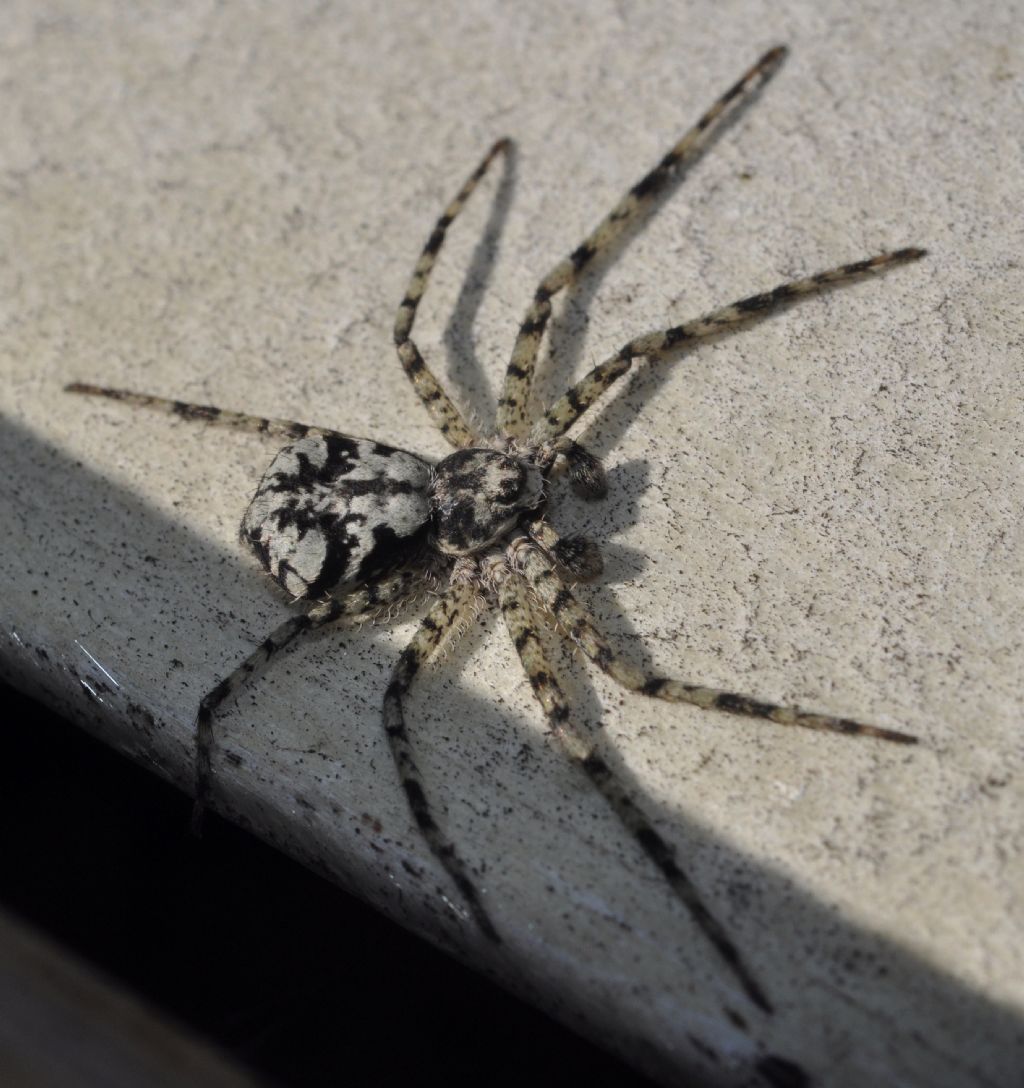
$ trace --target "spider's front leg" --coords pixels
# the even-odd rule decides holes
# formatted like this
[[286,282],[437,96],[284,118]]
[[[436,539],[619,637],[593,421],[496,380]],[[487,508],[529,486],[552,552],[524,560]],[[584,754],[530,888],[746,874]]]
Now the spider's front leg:
[[538,287],[517,335],[506,374],[503,393],[499,403],[497,422],[500,431],[521,439],[529,429],[529,400],[540,344],[551,315],[551,298],[576,281],[583,271],[629,229],[666,189],[680,169],[699,155],[726,116],[732,113],[774,74],[786,53],[785,47],[777,46],[766,53],[719,98],[664,156],[660,162],[629,190],[612,210],[574,251],[551,270]]
[[560,439],[610,387],[628,372],[635,358],[659,360],[693,343],[728,331],[755,319],[762,318],[801,298],[884,271],[893,266],[919,259],[927,254],[923,248],[909,247],[836,267],[805,278],[780,284],[773,289],[742,299],[683,324],[635,337],[612,356],[592,369],[547,410],[533,426],[529,441],[541,445]]
[[451,445],[460,448],[478,444],[478,437],[463,417],[453,401],[427,366],[411,335],[419,303],[425,290],[448,228],[460,211],[494,159],[508,149],[510,141],[504,138],[496,142],[447,207],[437,223],[422,251],[397,312],[394,328],[394,341],[403,368],[434,422]]
[[607,477],[603,466],[599,459],[575,441],[560,437],[530,447],[537,464],[545,474],[564,469],[574,492],[580,497],[589,501],[604,499],[607,495]]

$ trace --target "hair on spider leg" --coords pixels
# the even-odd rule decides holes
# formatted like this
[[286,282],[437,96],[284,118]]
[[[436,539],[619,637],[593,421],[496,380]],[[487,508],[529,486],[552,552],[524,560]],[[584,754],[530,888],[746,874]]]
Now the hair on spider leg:
[[390,620],[411,603],[427,602],[415,632],[396,660],[382,698],[382,723],[411,819],[486,942],[502,942],[488,898],[453,843],[418,766],[402,703],[425,664],[444,658],[483,610],[498,608],[534,693],[562,750],[603,796],[719,956],[726,977],[764,1014],[772,1012],[766,991],[632,791],[590,744],[537,633],[543,620],[623,689],[634,694],[784,725],[903,743],[917,740],[908,734],[703,686],[700,682],[648,675],[615,649],[567,580],[596,579],[604,565],[597,542],[582,536],[559,536],[547,518],[559,495],[550,478],[563,470],[575,494],[592,501],[608,494],[602,462],[565,434],[642,358],[667,366],[686,347],[726,332],[734,332],[790,303],[922,257],[925,251],[910,247],[879,254],[776,286],[682,324],[635,337],[586,374],[539,415],[531,410],[537,360],[556,294],[575,285],[584,270],[638,224],[672,183],[776,71],[786,49],[775,46],[750,67],[621,199],[589,235],[539,282],[514,340],[493,430],[486,432],[459,408],[429,368],[412,336],[417,311],[448,229],[493,160],[509,148],[507,139],[496,142],[442,213],[421,252],[396,313],[393,338],[400,363],[429,416],[453,450],[436,464],[400,448],[295,421],[272,419],[76,382],[67,391],[106,398],[186,419],[289,441],[272,460],[242,518],[242,538],[274,581],[306,609],[284,621],[201,699],[196,716],[195,781],[197,822],[213,790],[214,725],[239,689],[297,637],[340,619],[356,623]]
[[[560,536],[542,516],[533,521],[527,528],[528,535],[539,545],[555,564],[571,575],[574,579],[585,582],[592,581],[603,573],[604,563],[600,548],[593,540],[581,535],[566,537]],[[518,553],[513,552],[508,561],[513,564]],[[521,567],[513,567],[518,573],[523,574]]]
[[561,537],[551,553],[556,563],[582,582],[590,582],[600,577],[604,570],[604,561],[599,546],[591,539],[581,536]]
[[585,500],[594,501],[606,498],[608,493],[608,485],[606,471],[601,461],[594,455],[573,440],[562,444],[559,454],[564,459],[570,484],[574,492]]

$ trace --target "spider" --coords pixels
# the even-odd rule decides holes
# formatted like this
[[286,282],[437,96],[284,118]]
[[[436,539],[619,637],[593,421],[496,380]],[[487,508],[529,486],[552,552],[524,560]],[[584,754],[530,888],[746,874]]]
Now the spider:
[[401,364],[436,426],[456,450],[435,464],[404,450],[319,427],[80,383],[69,384],[66,391],[109,398],[212,424],[287,439],[262,479],[242,520],[241,534],[272,578],[305,609],[279,625],[241,664],[202,698],[196,717],[195,828],[210,798],[213,721],[229,698],[274,656],[300,635],[341,619],[366,621],[427,589],[435,599],[395,666],[383,699],[383,723],[401,784],[416,824],[482,933],[496,943],[501,939],[482,893],[437,818],[418,769],[403,713],[403,700],[424,664],[486,604],[497,606],[556,741],[593,784],[654,863],[754,1005],[771,1012],[767,995],[667,843],[579,725],[537,635],[549,620],[594,664],[631,693],[793,726],[914,744],[906,733],[789,707],[691,682],[645,674],[613,649],[571,586],[599,576],[603,565],[597,543],[580,537],[559,537],[548,520],[552,479],[562,472],[583,499],[601,500],[608,488],[598,459],[565,435],[641,357],[655,362],[798,298],[924,255],[917,247],[888,252],[777,286],[671,328],[635,337],[584,376],[535,419],[528,407],[538,354],[556,294],[573,284],[667,189],[677,172],[700,153],[716,128],[775,73],[787,50],[776,46],[755,63],[623,198],[587,238],[541,281],[517,333],[492,435],[474,430],[432,373],[411,336],[417,309],[449,227],[493,161],[510,147],[507,138],[496,142],[444,211],[423,249],[397,312],[393,335]]

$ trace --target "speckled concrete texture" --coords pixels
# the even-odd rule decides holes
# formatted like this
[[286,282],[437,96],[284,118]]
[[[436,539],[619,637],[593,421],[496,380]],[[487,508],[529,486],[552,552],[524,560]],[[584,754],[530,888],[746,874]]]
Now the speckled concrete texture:
[[518,148],[454,227],[416,326],[419,344],[470,412],[487,420],[516,326],[537,281],[765,47],[788,42],[791,58],[631,242],[559,305],[539,391],[545,401],[627,339],[791,278],[902,245],[928,246],[928,259],[798,306],[659,369],[642,367],[585,429],[585,441],[609,466],[611,498],[598,507],[565,496],[554,523],[606,541],[607,576],[585,595],[627,654],[661,672],[913,731],[923,742],[912,750],[754,724],[623,695],[557,650],[582,720],[594,727],[773,997],[773,1017],[751,1007],[637,847],[549,740],[501,624],[492,615],[424,678],[407,709],[423,772],[452,837],[479,877],[506,943],[495,950],[475,932],[411,824],[378,722],[383,686],[415,619],[355,632],[325,631],[288,654],[221,719],[215,768],[220,809],[673,1085],[688,1073],[710,1084],[1007,1085],[1024,1065],[1024,746],[1024,577],[1021,356],[1024,339],[1024,59],[1021,10],[999,3],[537,3],[175,4],[13,2],[0,23],[3,544],[2,673],[159,773],[188,785],[196,701],[289,611],[235,540],[239,517],[274,448],[247,437],[61,394],[65,381],[85,380],[332,426],[438,457],[446,451],[393,356],[389,330],[408,275],[436,215],[494,137],[512,135]]

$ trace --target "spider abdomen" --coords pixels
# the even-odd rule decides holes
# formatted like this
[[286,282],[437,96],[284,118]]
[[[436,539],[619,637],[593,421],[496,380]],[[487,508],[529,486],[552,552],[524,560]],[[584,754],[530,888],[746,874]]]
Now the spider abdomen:
[[330,591],[341,591],[383,573],[414,554],[425,540],[430,510],[427,492],[431,475],[430,465],[415,455],[368,440],[331,435],[308,436],[282,449],[268,468],[242,520],[241,533],[272,577],[295,598],[318,598]]
[[436,466],[431,498],[436,544],[440,551],[452,555],[468,555],[480,551],[497,540],[516,526],[526,512],[536,509],[543,500],[544,482],[540,470],[531,461],[486,448],[470,448],[457,451],[445,458]]

